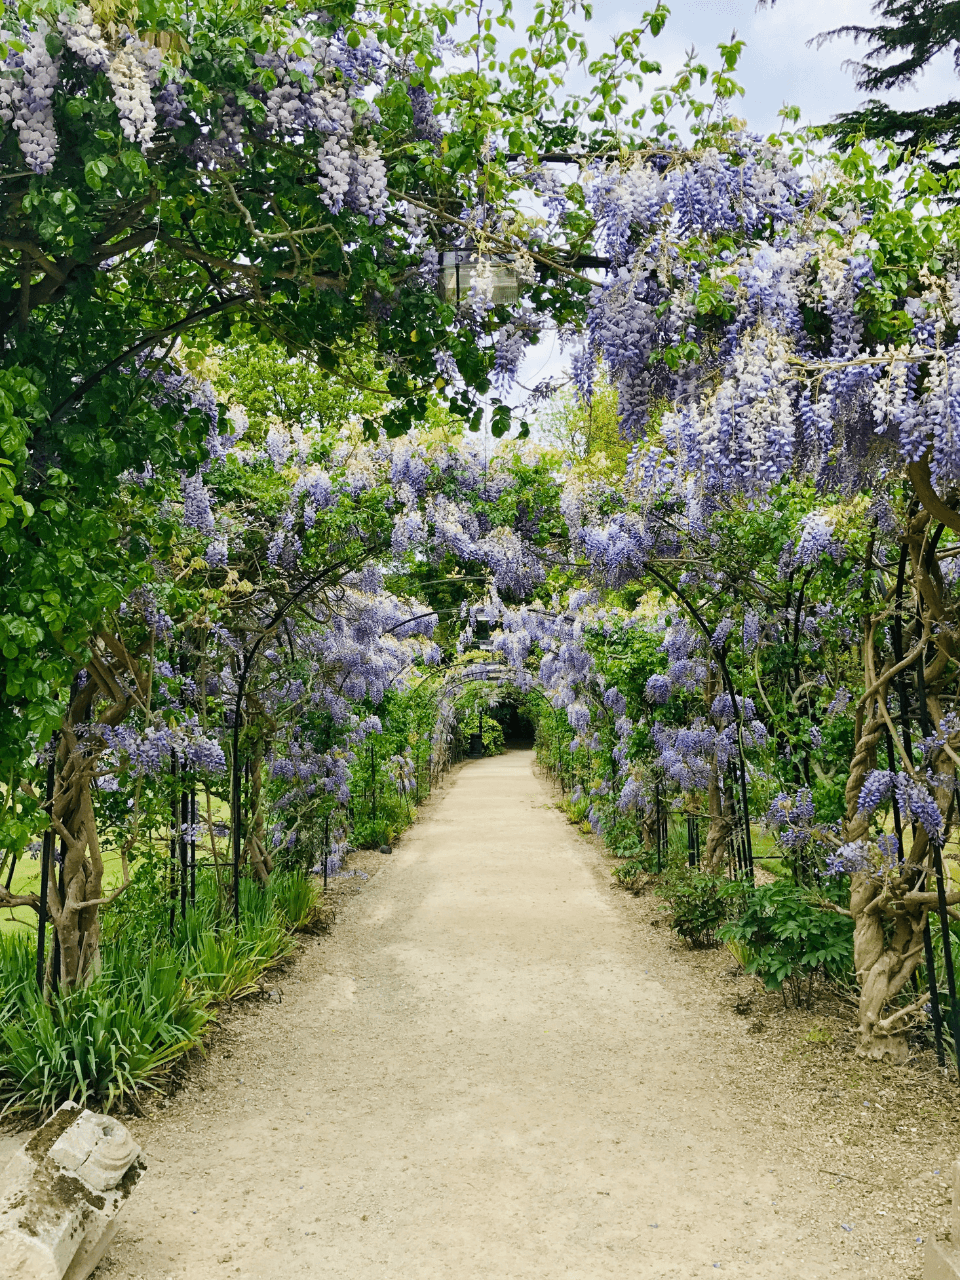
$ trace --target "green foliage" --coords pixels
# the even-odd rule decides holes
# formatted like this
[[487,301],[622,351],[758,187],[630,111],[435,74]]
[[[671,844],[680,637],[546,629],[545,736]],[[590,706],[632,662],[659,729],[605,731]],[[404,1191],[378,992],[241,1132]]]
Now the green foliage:
[[[942,1034],[945,1048],[954,1061],[958,1061],[957,1046],[953,1035],[954,1015],[946,974],[944,938],[942,930],[933,922],[930,936],[942,1024]],[[929,1048],[935,1047],[932,1016],[916,1028],[914,1033],[922,1044]],[[951,921],[950,929],[955,967],[960,956],[960,922]]]
[[19,933],[0,939],[0,963],[4,972],[5,1017],[0,1030],[0,1100],[4,1111],[50,1112],[66,1100],[106,1109],[143,1089],[156,1089],[173,1061],[198,1045],[211,1015],[180,970],[175,953],[159,950],[147,959],[130,947],[105,948],[103,973],[90,985],[44,1003],[30,971],[31,941]]
[[640,874],[648,874],[652,871],[649,855],[645,854],[626,858],[612,870],[611,875],[620,885],[631,886]]
[[587,405],[580,402],[575,393],[566,390],[551,398],[538,414],[537,425],[540,434],[566,457],[582,462],[592,462],[591,474],[602,457],[611,475],[622,475],[626,469],[626,462],[630,447],[620,434],[617,391],[605,371],[599,370],[596,376],[591,402]]
[[[663,671],[666,665],[665,656],[661,650],[663,636],[650,625],[612,626],[608,635],[606,629],[588,637],[588,644],[600,669],[609,682],[615,684],[627,700],[629,712],[639,719],[638,712],[642,709],[650,711],[644,690],[650,676]],[[634,587],[622,589],[619,594],[626,608],[634,609],[643,597],[645,584],[638,584]],[[670,714],[676,714],[676,707],[670,707]],[[637,745],[642,741],[638,732]]]
[[603,833],[610,852],[615,857],[621,859],[631,859],[644,858],[649,856],[644,847],[642,836],[635,817],[627,819],[618,814],[613,821],[604,825]]
[[[176,625],[197,633],[227,617],[243,637],[254,614],[242,601],[295,597],[295,587],[264,569],[289,487],[282,466],[211,462],[204,472],[231,539],[232,598],[202,556],[202,538],[174,528],[181,473],[207,463],[208,418],[175,391],[160,397],[144,374],[209,376],[220,399],[247,407],[255,447],[274,421],[320,428],[305,445],[317,467],[329,461],[331,441],[426,425],[437,436],[480,428],[505,309],[492,308],[480,326],[462,324],[393,230],[403,201],[424,213],[423,234],[443,249],[450,212],[482,201],[514,250],[530,238],[517,159],[569,147],[585,157],[636,148],[623,117],[629,89],[658,68],[639,48],[667,17],[661,4],[594,59],[563,0],[539,5],[522,46],[505,54],[494,28],[513,29],[512,7],[480,12],[462,48],[465,64],[447,73],[436,45],[457,12],[375,3],[368,10],[334,7],[355,49],[368,29],[421,74],[443,127],[439,147],[415,133],[407,85],[388,74],[368,127],[386,162],[395,205],[381,224],[324,205],[316,182],[316,140],[279,146],[260,128],[246,128],[241,160],[197,169],[177,137],[162,133],[148,161],[121,131],[112,98],[78,68],[53,99],[60,150],[50,175],[25,172],[15,130],[0,135],[0,165],[8,199],[0,218],[0,511],[0,776],[0,866],[42,829],[36,760],[97,634],[144,583]],[[573,736],[564,714],[529,700],[540,762],[563,780],[571,821],[597,820],[625,883],[654,866],[635,817],[618,813],[615,793],[627,769],[648,786],[655,725],[710,718],[710,695],[692,680],[664,706],[650,706],[645,684],[664,669],[663,626],[693,617],[707,634],[728,620],[719,648],[744,698],[752,698],[772,737],[750,747],[754,812],[782,788],[811,787],[821,820],[841,818],[854,718],[825,712],[837,687],[861,680],[855,639],[870,603],[872,563],[852,590],[878,526],[863,494],[830,512],[841,550],[779,570],[782,550],[825,497],[811,485],[786,482],[761,502],[735,494],[704,516],[706,539],[646,560],[637,581],[598,591],[598,613],[623,605],[633,618],[586,625],[600,675],[623,694],[634,729],[618,745],[612,716],[595,707],[598,746],[569,751]],[[12,1104],[47,1109],[71,1091],[108,1107],[140,1087],[155,1087],[174,1058],[199,1039],[210,1002],[247,995],[318,914],[317,883],[304,872],[321,859],[328,835],[366,846],[391,842],[415,815],[395,757],[424,761],[435,708],[427,688],[354,709],[380,717],[383,729],[351,759],[353,810],[325,788],[306,788],[284,811],[297,843],[281,846],[270,887],[243,880],[240,933],[234,934],[213,878],[202,878],[196,909],[170,927],[166,853],[148,841],[136,845],[135,877],[104,926],[104,971],[89,988],[40,1004],[25,943],[0,952],[0,1094]],[[754,891],[686,868],[670,870],[659,889],[678,934],[697,947],[722,938],[767,985],[800,995],[817,974],[850,975],[850,923],[787,882]],[[875,270],[859,301],[870,342],[900,341],[916,323],[908,304],[956,243],[955,214],[936,205],[956,187],[919,163],[892,182],[900,156],[854,145],[826,186],[871,210],[869,253]],[[207,113],[194,130],[219,130],[224,100],[262,109],[239,85],[273,75],[252,61],[287,19],[246,4],[223,11],[150,1],[121,16],[168,32],[195,110]],[[541,427],[603,517],[646,515],[650,494],[618,495],[628,452],[618,430],[617,390],[601,372],[588,407],[562,393],[541,413]],[[303,538],[302,573],[388,557],[396,493],[384,483],[320,512]],[[738,127],[723,106],[741,91],[732,78],[743,42],[730,41],[715,74],[694,58],[628,122],[635,130],[649,111],[655,138],[676,144],[681,110],[697,140]],[[596,218],[575,186],[571,206],[542,249],[526,301],[566,333],[580,325],[589,279],[550,267],[543,253],[573,262],[596,242]],[[484,569],[448,558],[389,562],[391,587],[439,612],[438,643],[449,658]],[[510,460],[523,484],[489,492],[482,513],[490,528],[522,523],[538,546],[563,551],[566,531],[550,470],[514,450]],[[729,258],[732,240],[706,244],[680,237],[677,257],[700,262],[692,305],[722,328],[732,317],[731,278],[705,268],[714,250]],[[472,688],[458,704],[460,738],[480,728],[487,755],[504,749],[490,689]],[[316,703],[288,713],[317,751],[339,749],[330,711]],[[560,554],[535,600],[542,606],[581,579],[573,557]],[[103,789],[94,806],[114,840],[122,833],[129,793]],[[829,351],[830,317],[810,307],[804,318],[812,351]],[[702,353],[683,336],[655,356],[674,370]],[[141,816],[163,827],[167,800],[145,782]],[[743,617],[755,608],[765,616],[764,643],[745,649]],[[242,749],[263,748],[273,731],[249,713]],[[686,859],[686,836],[673,821],[664,853],[670,867]],[[670,783],[655,775],[671,803],[683,784],[695,813],[707,782]],[[571,67],[587,71],[586,92],[564,97]],[[509,406],[493,402],[491,433],[509,429]],[[264,782],[267,810],[288,787],[277,775]],[[655,442],[664,405],[653,405],[646,433]],[[697,102],[692,86],[709,82],[713,101]],[[805,142],[785,134],[799,164]],[[451,359],[463,385],[451,391]]]
[[67,1099],[106,1110],[143,1091],[161,1089],[173,1062],[200,1045],[215,1002],[238,999],[257,991],[262,974],[294,950],[293,931],[310,926],[319,905],[316,879],[280,871],[267,890],[251,880],[241,881],[241,932],[220,911],[215,885],[206,878],[198,885],[197,904],[182,921],[177,914],[172,940],[169,935],[169,905],[161,866],[146,859],[139,868],[124,911],[110,916],[102,953],[103,969],[91,985],[43,1001],[35,983],[35,943],[28,933],[0,933],[0,1110],[47,1113]]
[[681,868],[666,875],[656,890],[657,894],[665,903],[671,918],[671,928],[695,948],[716,946],[718,929],[735,909],[742,890],[741,884],[697,870]]
[[247,341],[240,333],[235,341],[217,350],[202,368],[223,401],[244,407],[250,426],[246,439],[261,445],[272,422],[304,428],[319,428],[332,436],[353,418],[357,420],[375,413],[383,399],[382,382],[370,359],[357,352],[353,367],[354,377],[360,377],[374,389],[367,391],[332,374],[329,368],[310,358],[310,351],[295,356],[275,342]]
[[[937,55],[952,48],[955,58],[960,37],[953,0],[925,0],[919,4],[906,4],[901,0],[877,0],[871,11],[886,21],[870,26],[846,26],[825,36],[852,34],[868,44],[867,58],[854,64],[857,88],[870,93],[904,87],[914,82]],[[900,104],[893,106],[874,97],[853,111],[840,113],[825,129],[839,139],[841,147],[849,148],[866,139],[898,143],[898,153],[906,155],[926,148],[945,156],[952,165],[960,142],[960,103],[955,99],[925,107]],[[933,162],[935,168],[945,169],[943,160]]]
[[286,927],[293,932],[309,930],[316,922],[320,900],[320,885],[316,877],[297,872],[275,872],[271,876],[269,890],[276,911]]
[[[834,776],[825,780],[815,777],[812,789],[813,802],[819,820],[825,823],[838,823],[845,815],[845,788],[847,777],[846,770],[837,766]],[[852,730],[852,722],[847,718],[840,720],[841,728]]]
[[352,830],[353,843],[359,848],[376,848],[383,844],[391,844],[408,823],[409,817],[404,801],[394,793],[384,790],[378,792],[375,817],[372,802],[369,798],[355,818]]
[[502,726],[492,714],[484,714],[481,731],[479,712],[460,722],[459,729],[465,739],[480,731],[484,756],[495,756],[505,753],[504,735]]
[[587,819],[591,806],[591,801],[589,796],[582,795],[575,800],[571,798],[564,801],[563,808],[571,822],[578,826]]
[[279,930],[279,922],[272,921],[267,927],[267,936],[250,943],[247,938],[237,936],[229,927],[202,935],[189,953],[186,971],[200,998],[206,1002],[234,1000],[250,994],[257,989],[257,980],[264,967],[264,956],[270,957],[271,945]]
[[[241,86],[274,81],[257,57],[283,44],[293,21],[343,27],[352,48],[371,32],[395,57],[357,130],[383,154],[393,199],[469,208],[479,188],[526,240],[516,167],[489,145],[492,132],[506,136],[510,150],[530,157],[591,134],[601,148],[620,136],[627,90],[654,69],[641,45],[662,28],[667,10],[658,7],[615,41],[615,52],[592,57],[563,0],[539,7],[519,48],[505,50],[501,39],[515,28],[509,5],[496,21],[487,13],[469,38],[477,61],[448,72],[436,42],[456,21],[455,11],[396,4],[338,5],[324,17],[245,4],[223,7],[151,2],[95,9],[100,22],[125,22],[164,50],[161,79],[175,78],[189,101],[188,122],[177,128],[161,123],[149,157],[125,132],[104,76],[70,57],[51,104],[58,147],[53,170],[40,175],[26,167],[16,129],[0,131],[0,175],[4,184],[0,262],[0,587],[0,776],[31,775],[31,762],[60,719],[59,700],[87,659],[91,639],[108,616],[154,573],[170,531],[162,494],[125,489],[120,478],[150,466],[159,485],[204,463],[209,422],[200,407],[156,394],[145,375],[179,376],[181,364],[212,377],[222,398],[249,405],[254,445],[272,418],[397,435],[425,422],[443,431],[480,428],[497,353],[489,335],[510,318],[506,308],[495,309],[481,334],[454,322],[454,310],[422,272],[393,214],[374,223],[348,206],[333,214],[316,179],[316,137],[283,141],[261,128],[264,108]],[[588,282],[547,270],[528,288],[535,306],[563,326],[581,318]],[[244,110],[243,144],[219,165],[217,183],[192,154],[192,144],[220,134],[225,101]],[[405,74],[435,96],[442,146],[417,135]],[[592,87],[569,108],[561,104],[570,66],[586,66]],[[577,253],[593,222],[585,211],[572,216],[569,247]],[[511,428],[510,407],[494,399],[491,428],[496,436]],[[457,388],[439,370],[441,349],[458,367]],[[11,22],[33,19],[36,5],[8,6]]]
[[[435,711],[432,689],[424,684],[405,691],[389,690],[375,710],[381,724],[381,732],[371,735],[360,747],[350,768],[352,800],[351,815],[333,798],[318,790],[315,800],[285,815],[288,822],[298,821],[298,838],[290,851],[279,850],[280,866],[307,870],[321,863],[327,829],[332,840],[339,832],[357,848],[370,848],[391,842],[414,820],[418,795],[429,791],[429,734],[433,727]],[[409,794],[401,790],[402,771],[396,764],[397,756],[413,763],[417,785]],[[317,729],[316,738],[322,743],[328,741],[329,728],[311,725],[309,707],[301,718],[300,725]],[[360,714],[368,714],[375,709],[367,703]],[[282,780],[273,786],[278,791],[286,788]]]
[[[121,940],[147,955],[157,939],[163,937],[168,928],[169,912],[168,881],[170,864],[168,851],[159,843],[147,844],[132,869],[131,883],[118,897],[102,918],[101,933],[105,946]],[[206,921],[216,918],[217,910],[215,889],[201,873],[197,886],[197,914]]]
[[761,978],[767,990],[783,990],[785,1003],[788,990],[797,1006],[802,1002],[804,982],[809,1000],[814,976],[821,975],[835,981],[849,982],[853,972],[853,922],[848,916],[838,914],[812,893],[782,879],[769,885],[753,887],[746,892],[737,918],[724,924],[719,934],[723,940],[739,944],[746,950],[745,970]]
[[639,817],[635,814],[623,815],[614,807],[606,806],[601,815],[600,833],[612,856],[623,862],[612,871],[613,876],[620,884],[631,884],[640,872],[652,875],[658,871],[656,847],[649,848],[645,845]]

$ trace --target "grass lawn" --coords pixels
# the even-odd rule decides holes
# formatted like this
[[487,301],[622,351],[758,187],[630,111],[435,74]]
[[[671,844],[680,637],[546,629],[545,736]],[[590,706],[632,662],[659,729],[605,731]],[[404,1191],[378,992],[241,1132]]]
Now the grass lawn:
[[[21,894],[33,892],[39,893],[41,868],[39,857],[33,859],[28,856],[17,863],[10,888],[12,893]],[[32,931],[36,928],[37,915],[30,907],[0,909],[0,931],[28,929]],[[122,882],[122,872],[119,854],[106,846],[102,851],[104,866],[104,888],[108,890]]]
[[[18,894],[33,892],[39,893],[40,883],[40,860],[27,857],[17,863],[12,880],[11,891]],[[122,883],[122,869],[118,851],[112,845],[109,833],[101,835],[101,854],[104,865],[104,890],[108,891]],[[37,917],[35,912],[28,907],[13,909],[0,909],[0,930],[35,929]],[[227,803],[217,797],[211,797],[211,814],[214,822],[225,825],[229,819],[229,808]],[[197,838],[197,860],[210,858],[209,842],[205,832]],[[152,845],[166,856],[169,850],[168,840],[156,833],[152,840]],[[198,820],[203,823],[206,811],[198,811]],[[198,810],[203,796],[198,795]],[[136,861],[131,866],[131,872],[135,871]]]

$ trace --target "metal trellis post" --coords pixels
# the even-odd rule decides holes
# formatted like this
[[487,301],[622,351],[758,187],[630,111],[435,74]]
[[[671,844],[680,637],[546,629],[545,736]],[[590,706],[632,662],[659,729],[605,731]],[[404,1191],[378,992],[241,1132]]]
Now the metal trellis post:
[[[48,917],[48,898],[50,865],[52,858],[53,828],[49,823],[42,836],[40,902],[39,909],[36,972],[37,984],[42,993],[44,987],[46,922]],[[47,771],[46,784],[46,806],[48,814],[52,817],[52,807],[55,779],[57,739],[55,734],[50,749],[51,753]]]
[[938,839],[934,844],[933,866],[937,887],[938,909],[944,945],[944,965],[950,1004],[949,1019],[950,1027],[954,1040],[954,1050],[958,1057],[958,1070],[960,1070],[960,1009],[957,1004],[957,993],[952,951],[952,934],[949,926],[950,922],[945,890],[941,844]]
[[190,900],[191,906],[196,906],[196,872],[197,868],[196,845],[197,806],[196,787],[192,786],[190,792],[190,812],[189,816],[190,826]]
[[190,792],[182,789],[180,795],[179,863],[180,871],[180,910],[181,918],[185,919],[187,906],[189,886],[189,845],[188,841],[190,822]]
[[179,860],[179,854],[181,815],[181,808],[177,785],[178,765],[176,753],[171,750],[171,815],[169,882],[168,890],[169,902],[169,932],[172,940],[175,933],[175,926],[177,891],[176,873]]

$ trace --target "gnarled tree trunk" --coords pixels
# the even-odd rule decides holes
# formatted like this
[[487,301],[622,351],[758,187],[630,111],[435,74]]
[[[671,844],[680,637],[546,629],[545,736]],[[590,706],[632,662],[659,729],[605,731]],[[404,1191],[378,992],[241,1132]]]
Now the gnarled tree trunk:
[[[923,962],[927,915],[938,899],[929,882],[934,852],[923,826],[915,825],[911,849],[901,851],[901,866],[888,868],[883,874],[863,871],[852,876],[850,910],[854,923],[854,961],[860,989],[858,1052],[865,1057],[903,1062],[909,1053],[907,1034],[930,996],[927,991],[905,1006],[888,1011]],[[871,817],[859,809],[861,789],[869,772],[877,766],[877,746],[886,734],[900,756],[899,767],[924,786],[924,774],[916,770],[886,706],[895,664],[888,659],[878,676],[874,653],[875,624],[868,621],[865,629],[864,652],[865,682],[868,695],[857,717],[858,734],[846,790],[845,842],[868,839]],[[932,725],[940,725],[942,710],[933,688],[948,668],[947,637],[944,633],[937,640],[939,650],[923,670],[921,711]],[[927,573],[922,574],[924,585],[918,588],[922,616],[943,614],[936,597],[937,588]],[[954,771],[950,752],[938,750],[929,762],[934,776],[942,771],[950,779]],[[936,790],[935,801],[942,816],[950,814],[952,805],[952,781]],[[914,660],[923,664],[930,632],[927,622],[913,647]],[[912,524],[916,537],[924,530],[922,518]],[[954,903],[960,895],[950,894],[947,902]],[[915,549],[911,548],[918,574]]]
[[262,778],[263,756],[262,750],[258,750],[250,762],[250,788],[249,795],[250,811],[243,853],[243,858],[252,868],[262,884],[266,884],[273,869],[273,857],[268,847],[263,812],[263,791]]
[[711,763],[710,778],[708,790],[708,808],[709,818],[702,863],[703,869],[713,874],[719,874],[726,865],[729,857],[728,843],[733,827],[730,807],[725,808],[723,792],[715,758]]
[[[103,889],[104,870],[93,800],[93,787],[104,742],[97,732],[98,727],[116,727],[138,706],[144,706],[148,692],[148,679],[136,658],[127,651],[120,639],[108,632],[102,632],[95,638],[85,687],[75,691],[61,727],[57,752],[57,767],[50,825],[63,850],[62,869],[52,867],[48,887],[47,911],[60,943],[60,969],[56,977],[62,990],[89,983],[100,970],[100,908],[114,899],[129,883],[128,844],[119,848],[124,882],[105,896]],[[48,964],[48,978],[54,977]]]

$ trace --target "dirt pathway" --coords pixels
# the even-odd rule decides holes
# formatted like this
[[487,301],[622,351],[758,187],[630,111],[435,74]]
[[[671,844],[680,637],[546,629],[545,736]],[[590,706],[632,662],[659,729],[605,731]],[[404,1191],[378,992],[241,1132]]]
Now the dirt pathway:
[[467,764],[347,909],[331,935],[311,943],[284,990],[284,1003],[259,1005],[233,1023],[231,1034],[165,1114],[133,1125],[151,1160],[150,1178],[128,1209],[111,1260],[96,1274],[147,1280],[238,1276],[270,1280],[300,1276],[384,1280],[480,1277],[585,1280],[723,1275],[770,1280],[839,1276],[904,1277],[903,1264],[867,1258],[868,1235],[848,1222],[828,1185],[814,1177],[728,1084],[743,1073],[743,1060],[684,997],[682,966],[666,950],[643,946],[635,900],[609,888],[598,852],[557,814],[527,752]]

